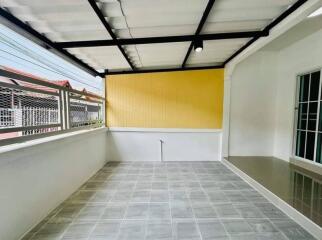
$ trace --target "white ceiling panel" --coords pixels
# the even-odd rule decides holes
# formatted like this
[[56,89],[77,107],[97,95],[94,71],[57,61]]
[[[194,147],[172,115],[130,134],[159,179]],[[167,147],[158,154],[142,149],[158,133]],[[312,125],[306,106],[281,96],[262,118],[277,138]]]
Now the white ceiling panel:
[[239,9],[223,10],[217,10],[216,14],[208,16],[207,22],[216,22],[233,21],[231,22],[238,21],[246,21],[253,20],[251,21],[264,20],[268,20],[272,19],[276,16],[281,12],[281,8],[269,8],[265,9],[251,9],[243,10]]
[[[129,65],[117,47],[92,47],[88,48],[77,48],[69,49],[68,51],[74,54],[86,62],[86,58],[82,58],[81,56],[86,56],[94,60],[100,67],[99,69],[105,69],[126,70],[130,70],[130,66]],[[81,54],[78,54],[80,50]]]
[[204,65],[210,64],[211,65],[217,65],[218,63],[222,63],[228,58],[236,51],[246,44],[250,39],[231,39],[229,40],[222,40],[204,41],[204,44],[203,51],[199,53],[192,51],[189,58],[187,62],[187,65],[203,64]]
[[186,43],[171,43],[157,44],[137,45],[138,52],[142,63],[143,68],[144,67],[156,66],[169,65],[181,65],[186,53],[190,43],[188,42],[184,42]]
[[100,0],[103,14],[105,15],[109,23],[120,35],[124,36],[124,29],[126,30],[130,29],[132,36],[137,37],[160,36],[179,35],[194,34],[208,2],[208,0],[161,0],[157,1],[145,0],[122,0],[108,1]]
[[232,32],[254,31],[260,31],[263,27],[268,25],[270,21],[268,20],[254,20],[252,21],[249,20],[245,21],[238,21],[218,22],[206,22],[202,31],[203,34],[219,33]]
[[[150,20],[148,20],[148,21],[140,19],[134,16],[127,16],[126,18],[128,22],[128,24],[130,28],[151,27],[167,26],[188,25],[198,25],[198,24],[200,20],[200,13],[184,14],[179,14],[171,13],[161,16],[156,16],[151,13],[147,13],[149,14],[145,14],[145,18]],[[191,29],[192,33],[196,30],[195,29]]]
[[183,35],[192,35],[192,29],[198,28],[197,27],[197,25],[184,25],[180,26],[169,26],[149,27],[134,28],[126,29],[119,29],[115,31],[118,37],[123,38],[130,38],[131,36],[135,38],[148,37],[170,36]]
[[149,12],[149,13],[162,15],[166,18],[166,14],[170,13],[177,14],[187,14],[194,13],[203,12],[209,0],[159,0],[155,1],[147,0],[121,0],[124,7],[124,13],[127,15],[134,15],[141,16]]
[[2,0],[1,5],[3,7],[7,7],[10,11],[12,13],[21,20],[29,24],[38,31],[48,36],[54,36],[53,41],[72,41],[87,40],[108,39],[112,39],[109,35],[93,10],[87,1],[83,0],[54,0]]
[[284,12],[292,4],[297,0],[243,0],[217,0],[214,5],[208,17],[205,25],[203,29],[202,33],[217,32],[242,31],[246,31],[259,30],[264,28],[274,19]]

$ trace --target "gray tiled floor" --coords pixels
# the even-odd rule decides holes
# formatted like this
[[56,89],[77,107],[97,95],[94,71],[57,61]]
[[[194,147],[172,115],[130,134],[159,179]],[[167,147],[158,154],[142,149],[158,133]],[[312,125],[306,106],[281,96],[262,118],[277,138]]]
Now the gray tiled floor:
[[219,162],[181,162],[161,163],[145,162],[117,163],[109,162],[76,192],[30,232],[26,235],[25,239],[50,240],[58,239],[97,240],[166,240],[173,239],[182,240],[245,239],[249,240],[256,239],[279,239],[284,240],[291,239],[315,239],[232,172]]

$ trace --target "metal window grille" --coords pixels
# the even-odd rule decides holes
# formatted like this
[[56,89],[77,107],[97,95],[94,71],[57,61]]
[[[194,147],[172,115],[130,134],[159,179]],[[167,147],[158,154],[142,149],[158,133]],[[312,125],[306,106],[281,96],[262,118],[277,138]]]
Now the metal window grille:
[[0,127],[7,127],[14,126],[15,118],[14,119],[15,114],[15,110],[13,109],[4,108],[0,108]]
[[97,127],[103,125],[103,108],[104,98],[94,94],[83,91],[79,91],[64,87],[51,82],[19,74],[0,68],[0,145],[7,144],[8,140],[12,142],[38,137],[60,133],[64,131],[73,130],[86,127]]

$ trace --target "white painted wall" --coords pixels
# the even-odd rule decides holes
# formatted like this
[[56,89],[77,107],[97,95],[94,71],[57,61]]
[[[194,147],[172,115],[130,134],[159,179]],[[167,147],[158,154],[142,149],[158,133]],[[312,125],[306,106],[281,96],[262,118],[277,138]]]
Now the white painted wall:
[[274,136],[275,108],[276,86],[276,65],[274,60],[274,53],[268,52],[258,52],[237,65],[232,75],[230,91],[230,103],[229,156],[271,156],[273,151],[274,144],[273,140]]
[[221,159],[221,139],[222,135],[221,131],[205,130],[191,130],[185,129],[181,130],[169,129],[131,129],[122,128],[118,129],[111,129],[108,134],[108,140],[107,144],[108,148],[108,161],[161,161],[161,153],[160,138],[163,142],[163,161],[216,161]]
[[255,53],[236,65],[231,78],[229,124],[229,156],[273,156],[288,161],[292,154],[293,130],[296,87],[296,75],[317,69],[322,67],[322,34],[321,23],[322,17],[309,20],[302,23],[261,50]]
[[[52,210],[56,207],[77,189],[105,164],[106,148],[106,129],[97,129],[88,132],[63,138],[27,147],[14,150],[0,154],[0,239],[7,240],[13,240],[18,239],[27,231],[40,221]],[[11,147],[15,148],[15,144]],[[57,138],[57,136],[51,138]]]

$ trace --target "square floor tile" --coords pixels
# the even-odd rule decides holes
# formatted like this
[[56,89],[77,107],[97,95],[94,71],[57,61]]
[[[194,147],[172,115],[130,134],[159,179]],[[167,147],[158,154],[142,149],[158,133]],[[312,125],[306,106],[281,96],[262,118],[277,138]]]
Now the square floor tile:
[[84,222],[80,223],[75,223],[70,225],[67,229],[63,236],[64,239],[75,239],[88,237],[91,232],[94,228],[95,224],[94,222]]
[[116,221],[111,221],[109,222],[101,222],[97,223],[92,232],[90,236],[91,239],[98,238],[96,239],[101,238],[105,240],[109,240],[116,239],[116,238],[118,235],[121,223],[122,222]]
[[265,217],[254,205],[250,203],[245,203],[247,204],[233,204],[234,208],[238,211],[243,218],[263,218]]
[[149,191],[134,191],[133,193],[130,201],[133,202],[149,202],[150,200],[151,192]]
[[76,217],[77,220],[98,220],[103,213],[105,209],[105,205],[94,205],[92,206],[88,206],[84,207]]
[[171,218],[170,211],[170,207],[168,203],[150,203],[149,210],[149,219],[169,219]]
[[160,190],[161,191],[151,191],[151,197],[150,201],[153,202],[169,202],[169,193],[168,191],[164,191]]
[[140,240],[145,239],[146,225],[144,221],[126,221],[121,224],[121,225],[119,234],[117,238],[119,240]]
[[195,218],[216,218],[217,216],[217,214],[211,204],[200,202],[202,203],[193,203],[192,206],[193,211]]
[[193,221],[188,221],[186,222],[177,222],[175,223],[175,227],[176,239],[181,240],[200,240],[201,238],[198,228],[197,224]]
[[241,216],[237,210],[236,210],[232,204],[213,204],[213,206],[215,210],[218,215],[219,218],[240,218]]
[[193,218],[193,214],[191,205],[185,202],[171,202],[171,212],[172,218]]
[[116,202],[114,203],[125,202],[129,202],[131,199],[132,195],[132,191],[130,190],[121,190],[123,191],[119,191],[115,192],[115,193],[111,199],[110,202]]
[[225,203],[230,202],[228,198],[225,195],[223,191],[209,191],[211,192],[207,192],[207,194],[210,202],[211,201],[213,203]]
[[253,230],[254,231],[258,233],[275,233],[279,231],[277,229],[269,220],[265,219],[250,219],[246,221],[250,224],[250,225]]
[[172,226],[171,222],[152,222],[147,225],[147,230],[146,239],[149,240],[172,240],[173,238],[173,233]]
[[252,233],[254,232],[250,225],[244,220],[228,219],[222,221],[226,230],[230,235],[237,234],[247,234]]
[[146,219],[148,216],[149,208],[149,204],[147,203],[131,203],[130,205],[129,203],[125,216],[126,219]]
[[210,240],[222,238],[222,239],[227,238],[228,238],[227,234],[223,225],[219,220],[209,220],[207,221],[198,221],[198,224],[202,238],[204,240]]
[[108,204],[104,211],[103,215],[100,217],[103,219],[123,219],[124,217],[127,206],[128,205],[122,204],[115,204],[112,203]]

